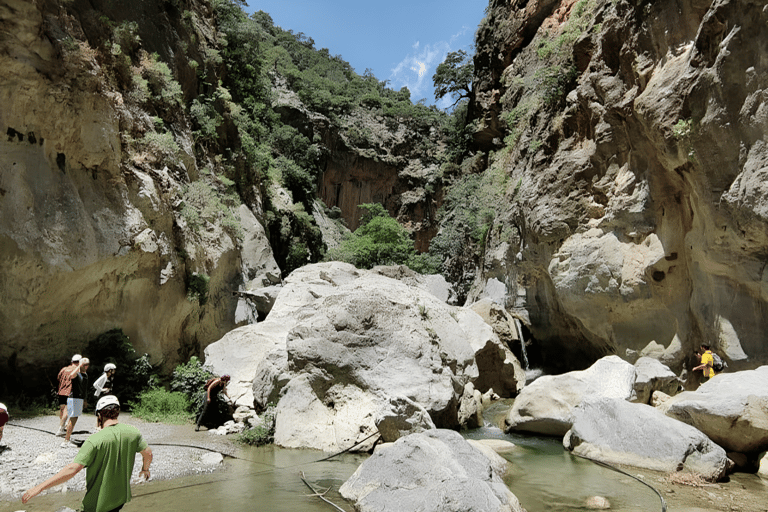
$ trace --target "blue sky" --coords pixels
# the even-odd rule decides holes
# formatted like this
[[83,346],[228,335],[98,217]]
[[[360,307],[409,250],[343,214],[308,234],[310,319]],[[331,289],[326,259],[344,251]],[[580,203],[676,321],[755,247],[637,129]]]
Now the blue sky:
[[[390,80],[390,87],[397,90],[404,86],[408,86],[413,102],[425,97],[427,104],[435,103],[432,79],[435,69],[448,52],[460,49],[470,50],[477,27],[483,17],[488,0],[391,0],[380,2],[361,0],[248,0],[248,13],[261,10],[270,14],[276,25],[286,30],[301,32],[314,39],[316,48],[327,48],[332,55],[341,55],[360,75],[369,67],[379,80]],[[446,107],[453,102],[446,99],[439,107]]]

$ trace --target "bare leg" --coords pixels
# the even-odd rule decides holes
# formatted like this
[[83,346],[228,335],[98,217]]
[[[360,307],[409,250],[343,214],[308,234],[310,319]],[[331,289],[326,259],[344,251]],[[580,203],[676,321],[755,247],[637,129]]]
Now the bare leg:
[[78,419],[78,417],[70,417],[69,420],[65,437],[65,442],[69,442],[70,440],[71,435],[74,429],[74,427]]
[[59,431],[60,431],[64,430],[68,417],[67,410],[67,406],[68,405],[64,404],[60,406],[59,416],[60,418],[60,422]]

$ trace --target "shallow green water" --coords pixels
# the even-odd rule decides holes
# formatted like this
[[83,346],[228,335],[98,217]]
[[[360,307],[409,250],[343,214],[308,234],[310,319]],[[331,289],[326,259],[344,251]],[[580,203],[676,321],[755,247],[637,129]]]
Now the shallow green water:
[[[312,485],[323,490],[331,488],[325,496],[348,512],[354,510],[338,493],[339,488],[365,459],[366,455],[346,454],[331,461],[313,462],[328,455],[314,450],[288,450],[271,447],[245,448],[238,452],[239,459],[226,458],[226,469],[212,474],[134,485],[134,500],[123,508],[123,512],[232,512],[259,511],[282,512],[318,512],[335,510],[316,497],[308,496],[311,492],[300,479],[301,470]],[[518,449],[504,456],[511,462],[506,482],[528,512],[559,512],[585,510],[584,501],[591,496],[603,496],[610,500],[613,512],[653,512],[661,510],[659,498],[654,492],[633,479],[572,456],[563,449],[558,439],[532,436],[508,435],[491,425],[465,433],[466,437],[474,439],[489,438],[505,439],[514,443]],[[39,496],[25,507],[19,502],[0,502],[0,512],[37,511],[54,512],[64,505],[77,509],[83,492]],[[741,474],[732,476],[732,483],[757,496],[764,496],[768,487],[757,476]],[[669,512],[703,512],[723,509],[689,496],[683,502],[669,503]],[[664,492],[660,474],[630,470]],[[759,508],[746,507],[737,510],[763,510]],[[679,488],[674,497],[688,491]],[[695,490],[705,496],[706,490]]]

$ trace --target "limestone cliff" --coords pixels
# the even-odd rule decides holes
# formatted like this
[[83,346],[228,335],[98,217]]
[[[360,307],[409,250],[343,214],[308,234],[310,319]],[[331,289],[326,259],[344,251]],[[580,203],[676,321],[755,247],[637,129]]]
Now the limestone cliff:
[[[408,90],[392,91],[372,76],[359,77],[341,58],[316,49],[309,38],[275,27],[267,13],[244,14],[238,0],[35,0],[0,0],[0,128],[4,132],[0,145],[0,389],[26,388],[30,393],[43,388],[52,372],[98,334],[120,327],[139,353],[148,353],[166,372],[233,328],[263,316],[258,289],[274,285],[291,270],[318,259],[341,236],[340,216],[351,230],[358,226],[360,203],[379,202],[411,230],[423,251],[433,231],[439,184],[440,123],[431,121],[446,115],[433,108],[411,104]],[[371,90],[362,99],[333,97],[327,90],[310,104],[301,100],[320,88],[306,85],[311,73],[291,60],[315,62],[322,73],[335,68],[335,92],[352,81]]]
[[[215,197],[211,187],[226,187],[226,180],[215,175],[223,170],[194,149],[190,122],[181,105],[195,96],[199,85],[192,61],[200,60],[206,44],[215,44],[208,2],[163,2],[53,1],[3,0],[0,4],[0,126],[4,133],[0,146],[0,388],[17,389],[22,381],[29,393],[74,352],[81,351],[89,339],[109,329],[123,328],[139,353],[148,352],[154,362],[175,362],[201,349],[234,327],[238,299],[232,292],[256,279],[279,274],[262,228],[254,217],[259,205],[223,208],[214,215],[205,213],[202,227],[193,226],[190,211],[203,207],[190,192],[197,184],[208,199]],[[240,228],[225,230],[224,218],[236,218]],[[159,62],[171,62],[176,82]],[[201,180],[200,168],[210,165],[206,180]],[[153,80],[165,80],[157,90]],[[190,285],[199,276],[203,285]]]
[[669,2],[581,0],[492,1],[477,36],[475,95],[471,108],[476,121],[475,143],[490,154],[488,172],[502,170],[508,177],[504,199],[486,236],[484,253],[469,299],[490,295],[501,301],[530,327],[541,362],[551,367],[582,366],[602,354],[613,353],[632,358],[645,349],[677,369],[693,366],[693,350],[701,343],[711,344],[735,366],[753,366],[768,359],[765,333],[768,328],[768,196],[765,177],[768,166],[768,61],[763,57],[768,47],[768,7],[759,0],[680,0]]

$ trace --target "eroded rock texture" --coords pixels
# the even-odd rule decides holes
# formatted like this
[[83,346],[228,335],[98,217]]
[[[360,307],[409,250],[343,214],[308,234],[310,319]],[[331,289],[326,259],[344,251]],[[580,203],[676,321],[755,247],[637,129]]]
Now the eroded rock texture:
[[753,367],[768,358],[764,334],[768,325],[768,276],[765,271],[768,242],[768,197],[765,179],[768,166],[768,30],[768,6],[757,0],[680,0],[671,2],[605,1],[493,2],[478,32],[474,112],[479,121],[475,140],[487,150],[507,148],[494,154],[490,166],[502,166],[509,177],[506,198],[489,233],[485,259],[469,300],[488,295],[485,284],[491,277],[507,284],[507,307],[526,320],[538,344],[541,363],[554,368],[585,364],[606,353],[638,352],[654,341],[663,348],[657,357],[677,371],[693,365],[692,351],[702,342],[711,344],[735,366]]
[[[128,142],[153,129],[152,112],[119,87],[96,47],[110,27],[127,18],[144,20],[136,29],[145,50],[160,52],[170,63],[190,36],[181,21],[180,12],[159,2],[140,1],[130,4],[107,2],[70,2],[11,0],[0,3],[0,130],[0,309],[0,389],[18,390],[22,384],[30,394],[38,383],[48,388],[46,375],[74,352],[81,352],[89,339],[112,328],[123,328],[139,353],[148,352],[154,361],[177,362],[233,328],[238,298],[231,292],[263,275],[279,273],[264,233],[249,207],[238,211],[243,232],[242,243],[213,224],[195,233],[179,214],[183,185],[199,177],[187,120],[177,117],[179,158],[165,159],[151,151],[139,152]],[[187,300],[189,278],[196,273],[211,276],[205,300]],[[175,73],[182,91],[197,91],[196,79],[185,58]],[[210,14],[204,4],[186,3],[204,21]],[[161,115],[182,115],[170,108]]]

